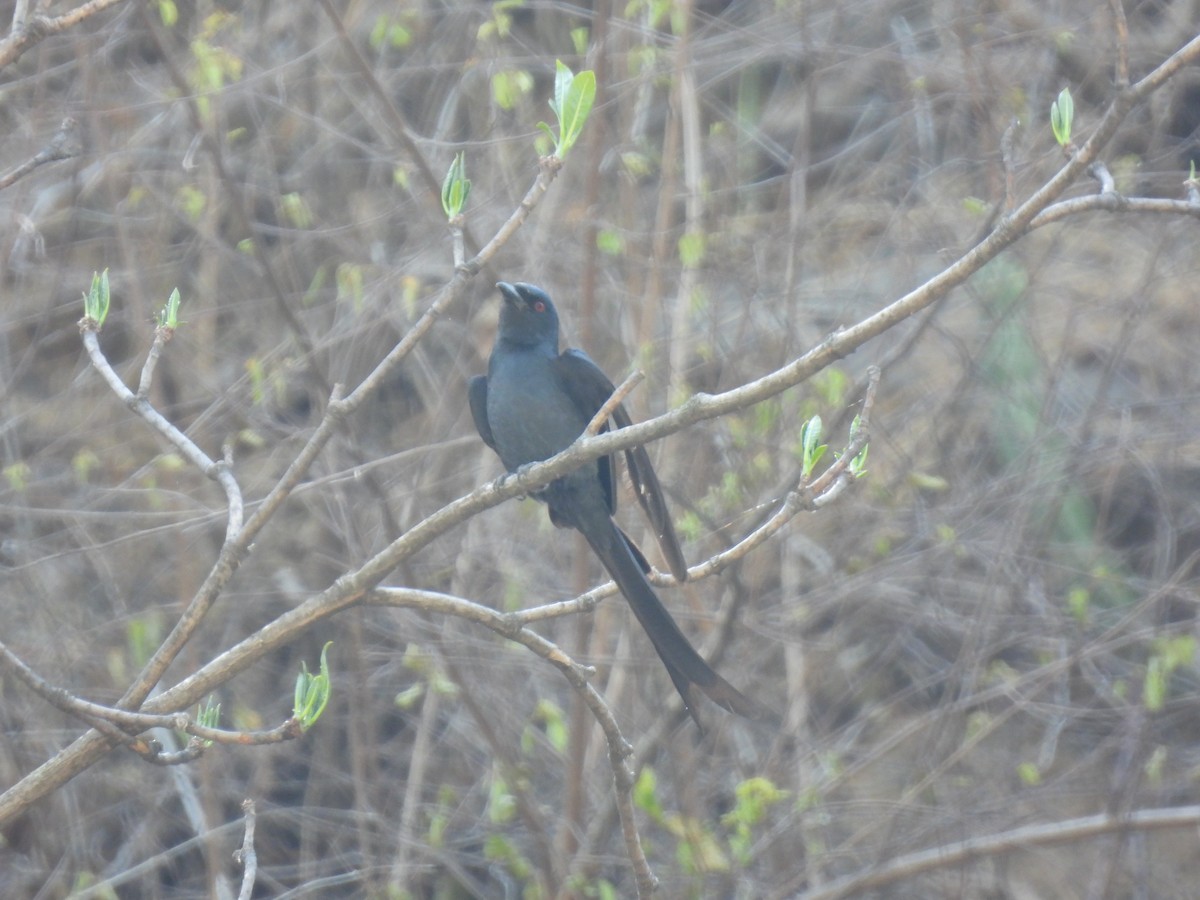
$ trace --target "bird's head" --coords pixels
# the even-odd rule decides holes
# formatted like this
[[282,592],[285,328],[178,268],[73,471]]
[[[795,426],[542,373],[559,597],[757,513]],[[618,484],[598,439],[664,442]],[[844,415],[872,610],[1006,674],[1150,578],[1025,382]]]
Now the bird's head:
[[521,345],[531,346],[548,343],[557,354],[559,328],[557,312],[548,294],[540,288],[530,284],[498,282],[497,287],[503,298],[499,323],[499,335],[502,340]]

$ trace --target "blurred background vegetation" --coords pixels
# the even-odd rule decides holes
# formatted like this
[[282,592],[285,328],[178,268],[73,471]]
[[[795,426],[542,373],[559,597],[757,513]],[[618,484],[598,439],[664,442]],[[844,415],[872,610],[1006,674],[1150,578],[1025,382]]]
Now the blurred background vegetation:
[[[1047,110],[1064,85],[1076,98],[1076,132],[1086,135],[1112,93],[1114,26],[1106,3],[853,1],[814,4],[765,0],[352,0],[336,4],[345,38],[319,3],[128,2],[40,43],[0,73],[0,170],[36,154],[67,115],[78,119],[85,149],[0,191],[0,624],[6,643],[49,680],[94,701],[113,703],[194,592],[222,541],[223,495],[121,406],[88,366],[76,325],[93,271],[108,267],[115,300],[100,342],[128,383],[135,383],[159,307],[178,286],[183,324],[159,364],[151,400],[215,458],[228,443],[247,499],[261,498],[304,442],[335,383],[355,384],[405,332],[453,270],[437,186],[458,151],[474,184],[465,220],[475,242],[489,239],[534,179],[556,58],[598,75],[596,110],[536,213],[375,398],[328,447],[169,675],[172,682],[361,562],[426,514],[499,473],[469,422],[464,379],[483,370],[495,327],[495,280],[538,282],[557,299],[567,333],[618,381],[635,365],[649,376],[630,401],[640,416],[759,377],[916,286],[974,243],[1011,190],[1021,199],[1062,165]],[[678,434],[651,448],[696,562],[731,544],[775,510],[796,479],[800,421],[818,412],[842,441],[870,363],[883,366],[867,480],[833,507],[808,515],[731,570],[663,597],[722,671],[786,715],[778,733],[706,709],[710,735],[663,715],[669,680],[619,599],[601,605],[582,644],[576,618],[545,624],[546,635],[591,664],[643,766],[637,797],[645,850],[667,897],[784,897],[948,841],[1086,814],[1198,803],[1200,746],[1195,643],[1200,522],[1200,261],[1195,220],[1094,213],[1035,231],[944,301],[781,398]],[[247,795],[258,801],[259,896],[486,897],[631,896],[603,744],[574,717],[567,682],[526,651],[454,618],[354,608],[227,684],[220,697],[227,725],[270,728],[289,714],[293,674],[330,639],[335,699],[303,741],[265,748],[216,748],[188,769],[157,769],[115,752],[0,832],[0,896],[224,897]],[[969,862],[884,889],[888,897],[1192,897],[1200,876],[1194,833],[1119,834]],[[575,595],[600,579],[598,566],[528,501],[491,510],[432,546],[391,580],[513,609]],[[1122,193],[1176,198],[1200,147],[1200,72],[1188,70],[1137,110],[1104,155]],[[0,682],[0,789],[9,786],[80,734],[81,726],[8,679]],[[1146,72],[1196,33],[1196,0],[1127,3],[1132,75]]]

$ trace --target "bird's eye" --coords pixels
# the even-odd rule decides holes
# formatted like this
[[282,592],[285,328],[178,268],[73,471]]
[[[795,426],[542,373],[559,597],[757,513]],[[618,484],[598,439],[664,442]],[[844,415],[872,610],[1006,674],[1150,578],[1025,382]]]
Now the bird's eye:
[[545,308],[545,304],[541,301],[535,301],[533,305],[534,310],[539,313],[544,312]]

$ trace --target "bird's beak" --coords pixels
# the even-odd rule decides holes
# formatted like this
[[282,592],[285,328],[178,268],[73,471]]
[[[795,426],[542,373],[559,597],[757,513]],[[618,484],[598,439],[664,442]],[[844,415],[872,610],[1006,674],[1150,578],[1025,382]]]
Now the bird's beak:
[[506,302],[515,306],[519,306],[522,302],[521,296],[512,284],[504,282],[500,282],[495,285]]

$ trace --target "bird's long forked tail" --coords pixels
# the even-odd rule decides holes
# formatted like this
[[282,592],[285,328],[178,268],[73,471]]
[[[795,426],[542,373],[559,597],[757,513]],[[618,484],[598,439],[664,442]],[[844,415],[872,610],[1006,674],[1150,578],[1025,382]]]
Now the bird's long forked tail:
[[607,516],[602,527],[580,529],[626,598],[639,622],[649,637],[683,701],[686,709],[702,733],[704,728],[697,714],[693,688],[698,688],[717,705],[744,718],[757,721],[773,719],[776,715],[761,703],[743,694],[716,672],[693,647],[656,594],[630,549],[627,539],[617,526]]

